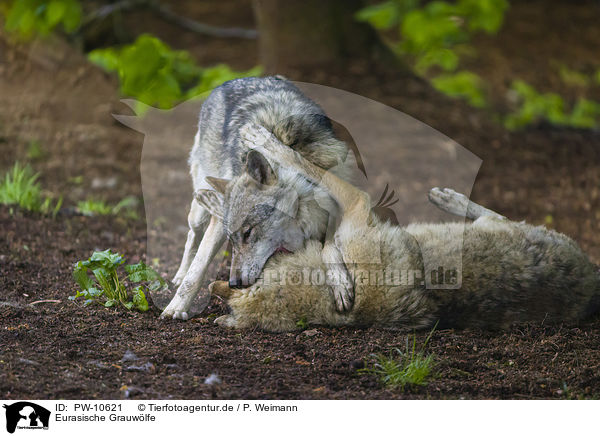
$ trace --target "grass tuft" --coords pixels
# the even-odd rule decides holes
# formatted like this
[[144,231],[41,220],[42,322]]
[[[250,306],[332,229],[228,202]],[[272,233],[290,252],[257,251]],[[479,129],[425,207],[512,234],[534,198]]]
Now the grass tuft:
[[113,206],[101,200],[89,199],[77,203],[77,208],[80,213],[87,216],[110,215],[116,215],[123,214],[126,218],[137,219],[140,217],[135,210],[135,207],[139,201],[134,197],[130,196],[125,198],[115,205]]
[[407,336],[405,350],[396,348],[389,355],[379,354],[372,355],[375,361],[372,365],[359,370],[359,372],[376,375],[383,384],[387,386],[404,388],[411,385],[416,386],[426,385],[429,379],[435,375],[435,362],[433,353],[426,354],[424,350],[435,329],[435,326],[428,336],[422,347],[418,351],[416,345],[416,335],[413,335],[411,347],[409,336]]
[[56,216],[62,204],[62,199],[61,197],[53,207],[51,199],[43,196],[41,187],[38,181],[39,174],[34,172],[29,165],[21,166],[17,161],[12,169],[6,173],[4,179],[0,181],[0,204],[17,206],[28,211],[39,212]]

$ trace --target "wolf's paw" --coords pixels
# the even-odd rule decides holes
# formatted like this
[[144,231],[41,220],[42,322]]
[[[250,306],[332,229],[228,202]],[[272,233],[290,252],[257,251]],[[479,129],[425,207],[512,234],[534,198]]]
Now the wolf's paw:
[[176,295],[169,304],[163,311],[160,316],[163,319],[177,319],[185,321],[189,319],[187,308],[177,302],[177,298]]
[[354,302],[354,283],[345,265],[340,264],[329,265],[329,273],[333,275],[336,279],[334,284],[332,286],[332,291],[337,311],[343,313],[352,309]]
[[433,187],[430,191],[428,195],[430,201],[443,210],[453,213],[453,214],[465,216],[469,205],[469,200],[466,196],[448,188],[441,189],[437,187]]
[[214,320],[214,323],[222,327],[231,328],[235,328],[238,326],[237,322],[233,316],[231,315],[224,315],[219,317]]
[[176,274],[172,280],[172,284],[177,288],[182,284],[185,277],[185,274],[182,275]]
[[322,261],[326,264],[328,269],[327,274],[333,281],[331,288],[337,311],[342,313],[352,309],[354,301],[354,281],[351,274],[343,260],[342,251],[338,248],[342,245],[339,241],[337,244],[330,242],[325,242],[322,252]]
[[209,285],[208,289],[211,294],[215,295],[227,300],[228,299],[242,295],[242,290],[238,289],[231,289],[227,281],[215,281],[210,284]]
[[262,126],[255,124],[247,124],[241,128],[240,133],[244,145],[250,149],[255,150],[263,154],[269,158],[280,164],[284,164],[289,161],[294,161],[296,153],[293,149],[284,145],[270,132]]
[[352,288],[348,288],[344,286],[340,285],[334,285],[333,288],[333,293],[336,304],[337,311],[341,313],[349,311],[352,309],[354,302],[354,292]]
[[256,149],[260,151],[264,149],[267,145],[275,136],[262,126],[254,123],[249,123],[240,128],[240,135],[244,145],[251,149]]

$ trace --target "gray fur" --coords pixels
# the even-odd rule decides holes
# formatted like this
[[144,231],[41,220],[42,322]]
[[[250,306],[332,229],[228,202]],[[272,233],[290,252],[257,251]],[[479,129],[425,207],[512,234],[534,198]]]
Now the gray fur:
[[[329,169],[342,178],[348,178],[353,165],[346,144],[335,137],[331,124],[320,107],[304,95],[290,82],[280,77],[238,79],[227,82],[214,90],[203,104],[200,115],[198,130],[189,160],[195,194],[188,220],[190,228],[181,265],[173,281],[178,287],[176,295],[160,316],[187,319],[187,312],[201,285],[207,268],[216,250],[215,245],[221,245],[228,236],[234,244],[231,277],[244,278],[247,284],[253,283],[268,258],[280,247],[295,251],[303,248],[306,240],[324,240],[328,223],[337,213],[336,205],[325,192],[298,175],[280,174],[270,167],[261,168],[272,172],[270,180],[259,180],[262,174],[253,161],[247,162],[248,149],[243,146],[239,133],[241,126],[251,123],[262,126],[274,134],[284,144],[295,149],[308,160],[321,167]],[[241,237],[250,224],[254,228],[251,243],[241,243]],[[222,195],[225,191],[232,204],[222,202]],[[230,185],[227,180],[236,178],[236,183]]]
[[[431,328],[438,320],[443,327],[474,327],[501,329],[517,322],[577,322],[597,312],[600,305],[600,276],[597,269],[572,239],[545,227],[513,222],[476,204],[468,206],[461,195],[449,190],[432,190],[432,197],[445,196],[442,207],[457,213],[468,211],[476,220],[471,224],[415,224],[402,228],[381,222],[369,213],[370,200],[366,194],[335,176],[312,165],[292,151],[283,147],[269,134],[254,126],[261,134],[249,133],[249,146],[259,150],[271,159],[315,182],[319,180],[342,208],[341,222],[335,233],[335,246],[327,246],[339,250],[348,271],[354,279],[355,304],[347,313],[340,313],[332,296],[332,284],[316,280],[319,274],[327,274],[329,266],[323,256],[323,245],[313,240],[303,249],[293,254],[282,254],[272,257],[263,269],[261,280],[246,289],[231,291],[223,281],[212,284],[213,292],[227,297],[232,313],[216,320],[221,325],[238,328],[260,328],[273,331],[296,330],[300,319],[314,325],[341,326],[345,325],[362,326],[376,325],[402,329]],[[424,284],[424,257],[434,264],[443,265],[457,245],[448,242],[462,237],[462,287],[457,290],[427,290]],[[361,271],[410,272],[398,283],[385,282],[383,273],[380,280],[361,280]],[[366,263],[364,253],[371,251],[374,245],[380,250],[381,264]],[[305,270],[316,275],[307,278]]]

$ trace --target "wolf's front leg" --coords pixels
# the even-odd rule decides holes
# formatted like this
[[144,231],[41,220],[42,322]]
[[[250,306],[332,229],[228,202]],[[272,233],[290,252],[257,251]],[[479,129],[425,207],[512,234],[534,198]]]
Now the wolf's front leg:
[[201,207],[196,200],[192,200],[190,211],[188,215],[188,223],[190,230],[189,230],[181,263],[179,268],[172,281],[178,288],[181,285],[197,252],[205,230],[210,219],[210,214],[205,208]]
[[197,295],[209,265],[218,250],[225,241],[225,237],[223,227],[221,221],[217,218],[213,216],[210,220],[209,224],[205,232],[197,252],[183,281],[177,290],[175,295],[169,304],[161,314],[161,318],[169,318],[187,320],[189,317],[189,310],[193,301]]

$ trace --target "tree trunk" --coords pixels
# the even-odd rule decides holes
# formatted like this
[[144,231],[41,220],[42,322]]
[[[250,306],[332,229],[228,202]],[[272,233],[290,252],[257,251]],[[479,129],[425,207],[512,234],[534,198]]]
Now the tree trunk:
[[254,0],[254,9],[259,32],[259,49],[261,61],[267,73],[283,72],[290,69],[323,66],[344,66],[350,57],[366,59],[388,51],[374,30],[368,24],[357,22],[354,17],[355,12],[363,6],[362,0]]

